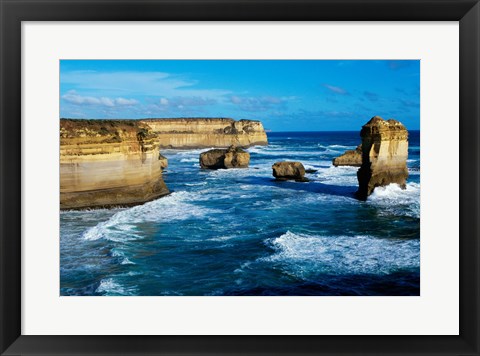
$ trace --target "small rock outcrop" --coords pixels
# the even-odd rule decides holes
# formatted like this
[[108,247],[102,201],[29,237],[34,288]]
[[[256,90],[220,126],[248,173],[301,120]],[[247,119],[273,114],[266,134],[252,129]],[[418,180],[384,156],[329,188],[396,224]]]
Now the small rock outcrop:
[[335,167],[340,166],[355,166],[360,167],[362,164],[362,144],[361,144],[357,146],[355,150],[348,150],[342,155],[338,157],[334,158],[332,162]]
[[377,186],[385,186],[392,183],[398,184],[405,190],[408,171],[406,163],[408,156],[408,132],[404,125],[398,121],[391,119],[385,120],[375,115],[368,123],[363,126],[360,134],[362,139],[362,164],[357,173],[357,177],[359,182],[359,188],[357,192],[357,197],[364,201],[373,191]]
[[244,150],[233,145],[226,149],[214,149],[201,153],[199,159],[201,168],[208,169],[218,169],[241,168],[247,168],[249,164],[250,154]]
[[273,176],[278,180],[282,181],[289,180],[294,180],[298,182],[308,182],[309,180],[304,177],[305,173],[305,168],[301,162],[289,161],[283,161],[281,162],[277,162],[272,165],[273,172]]

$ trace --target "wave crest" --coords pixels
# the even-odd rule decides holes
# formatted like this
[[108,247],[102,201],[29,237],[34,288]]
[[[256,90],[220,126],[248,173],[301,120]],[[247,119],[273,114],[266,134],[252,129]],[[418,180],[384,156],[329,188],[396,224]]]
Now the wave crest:
[[393,184],[383,187],[377,187],[369,197],[367,202],[381,208],[384,214],[401,215],[417,218],[420,218],[420,183],[411,182],[406,185],[406,189],[401,189],[398,184]]
[[143,233],[135,227],[138,224],[151,222],[156,223],[178,221],[194,218],[200,218],[212,213],[216,213],[216,210],[205,208],[198,205],[192,204],[192,202],[201,200],[201,195],[188,192],[175,192],[166,197],[163,197],[151,202],[120,211],[112,216],[107,220],[96,225],[90,228],[83,233],[83,238],[89,240],[95,240],[103,238],[113,241],[118,241],[123,242],[136,239],[141,238]]
[[381,238],[369,236],[331,236],[296,234],[289,231],[277,238],[267,240],[266,243],[275,250],[275,254],[259,260],[280,265],[282,269],[286,272],[300,278],[310,278],[314,275],[325,274],[388,274],[400,270],[409,269],[418,269],[420,265],[420,239],[403,239]]

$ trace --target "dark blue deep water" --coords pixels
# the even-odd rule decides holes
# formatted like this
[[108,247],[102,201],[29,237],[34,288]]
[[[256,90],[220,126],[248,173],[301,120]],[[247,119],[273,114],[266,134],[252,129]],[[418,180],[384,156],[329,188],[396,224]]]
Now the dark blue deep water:
[[[212,171],[199,169],[198,156],[203,150],[162,150],[170,164],[163,177],[173,194],[139,206],[121,209],[61,212],[60,237],[61,263],[61,295],[147,295],[151,296],[212,295],[420,295],[420,155],[419,132],[411,132],[408,163],[410,174],[406,191],[395,185],[377,189],[366,202],[357,201],[353,195],[357,187],[356,167],[333,167],[330,160],[360,143],[358,132],[297,132],[292,133],[268,133],[270,146],[250,148],[251,157],[250,168]],[[307,175],[311,183],[273,182],[271,164],[282,160],[295,160],[318,172]]]

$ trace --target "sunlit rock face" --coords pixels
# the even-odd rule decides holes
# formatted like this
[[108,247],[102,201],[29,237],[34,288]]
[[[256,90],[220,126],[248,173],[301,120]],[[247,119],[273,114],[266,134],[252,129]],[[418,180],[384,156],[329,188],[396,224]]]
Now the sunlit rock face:
[[162,177],[162,166],[166,166],[166,161],[161,159],[159,148],[156,136],[146,124],[132,120],[75,120],[61,119],[60,124],[60,209],[76,209],[134,205],[158,198],[169,193]]
[[407,161],[408,155],[408,132],[404,125],[398,121],[391,119],[385,120],[375,115],[368,123],[363,126],[360,134],[362,139],[362,164],[357,173],[359,184],[359,188],[357,192],[357,198],[364,200],[371,194],[376,187],[383,186],[393,183],[399,184],[404,189],[406,186],[406,181],[408,177]]
[[227,149],[214,149],[204,152],[200,154],[199,161],[201,168],[208,169],[218,169],[241,168],[247,168],[249,164],[250,158],[250,154],[242,149],[236,147],[232,145]]
[[228,118],[185,118],[183,119],[150,119],[142,120],[141,122],[149,125],[156,134],[161,148],[181,148],[185,149],[192,148],[222,147],[224,148],[234,145],[238,147],[247,147],[255,145],[268,145],[268,140],[261,121],[243,120],[236,121]]
[[360,167],[362,164],[362,146],[361,144],[357,146],[355,150],[348,150],[342,155],[333,159],[332,163],[335,167],[340,166],[356,166]]
[[304,167],[301,162],[291,161],[283,161],[279,162],[275,162],[272,166],[272,173],[274,177],[275,177],[277,181],[294,180],[298,182],[308,182],[309,180],[304,177],[306,172]]

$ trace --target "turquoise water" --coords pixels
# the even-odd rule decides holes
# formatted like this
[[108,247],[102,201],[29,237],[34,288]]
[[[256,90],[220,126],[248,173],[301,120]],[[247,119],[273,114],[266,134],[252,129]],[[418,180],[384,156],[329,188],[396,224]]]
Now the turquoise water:
[[[250,168],[212,171],[199,169],[198,156],[203,150],[162,150],[170,164],[163,177],[173,194],[140,206],[122,209],[61,212],[60,235],[61,265],[61,295],[148,295],[152,296],[209,295],[420,295],[420,153],[419,132],[412,131],[410,135],[408,167],[410,174],[406,191],[394,185],[376,189],[366,202],[357,201],[353,195],[357,188],[356,167],[332,167],[331,160],[348,149],[353,149],[361,141],[357,132],[269,133],[269,146],[248,148],[251,155]],[[282,160],[295,160],[318,172],[307,175],[311,182],[273,182],[271,164]]]

